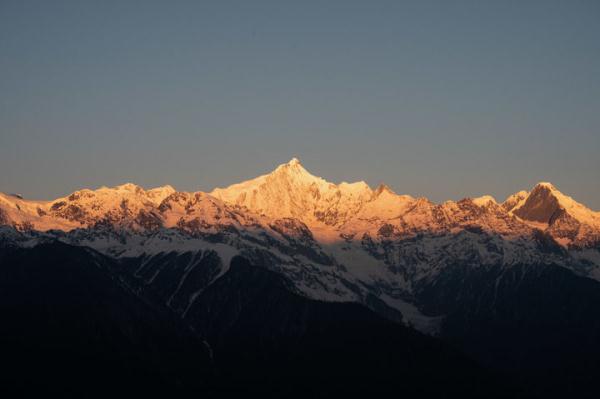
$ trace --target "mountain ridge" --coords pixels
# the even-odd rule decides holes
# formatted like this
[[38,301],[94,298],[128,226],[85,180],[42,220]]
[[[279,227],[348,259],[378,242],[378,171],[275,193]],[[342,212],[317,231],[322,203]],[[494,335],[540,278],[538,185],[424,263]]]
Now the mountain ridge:
[[[489,196],[435,204],[426,198],[396,194],[384,184],[373,190],[365,182],[333,184],[310,174],[296,158],[265,175],[211,192],[179,192],[169,186],[146,190],[132,183],[95,190],[84,189],[52,201],[31,201],[0,193],[0,246],[34,246],[38,243],[57,240],[73,245],[90,247],[114,258],[151,258],[162,254],[212,251],[221,259],[222,267],[211,281],[226,273],[232,258],[239,255],[286,276],[298,292],[308,297],[325,301],[360,302],[387,314],[393,314],[386,307],[403,313],[405,322],[425,332],[436,333],[442,315],[423,313],[417,297],[422,285],[435,280],[458,263],[470,267],[501,267],[508,270],[516,265],[556,264],[588,278],[600,280],[600,228],[586,220],[597,215],[548,184],[537,185],[531,192],[518,192],[501,204]],[[540,208],[552,213],[543,223],[535,219]]]
[[[490,212],[506,213],[505,217],[514,217],[516,224],[549,231],[565,246],[572,245],[584,246],[600,232],[600,212],[595,212],[558,191],[551,183],[539,182],[530,192],[518,191],[500,204],[490,195],[436,204],[427,199],[397,194],[384,184],[374,189],[364,182],[333,184],[308,172],[296,157],[267,174],[223,188],[217,188],[209,192],[180,192],[168,185],[147,190],[132,183],[127,183],[110,188],[103,186],[95,190],[82,189],[60,198],[48,201],[33,201],[0,193],[0,222],[22,229],[70,231],[79,228],[89,228],[100,222],[125,225],[140,229],[164,226],[173,228],[194,205],[189,204],[176,221],[164,212],[173,204],[174,199],[195,198],[194,204],[210,203],[221,210],[215,213],[227,213],[226,208],[242,210],[251,218],[267,218],[273,220],[283,218],[295,218],[320,231],[327,230],[327,226],[343,230],[367,229],[371,233],[377,230],[372,226],[374,221],[402,221],[396,226],[398,230],[410,231],[438,229],[441,224],[454,225],[458,208],[464,210],[471,204]],[[490,228],[504,234],[507,230],[500,223]]]

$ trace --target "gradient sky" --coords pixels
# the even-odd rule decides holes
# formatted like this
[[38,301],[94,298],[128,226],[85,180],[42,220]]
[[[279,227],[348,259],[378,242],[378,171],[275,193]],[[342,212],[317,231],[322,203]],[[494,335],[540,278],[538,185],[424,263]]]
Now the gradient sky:
[[148,187],[170,184],[181,190],[208,190],[257,176],[297,155],[308,170],[333,182],[363,180],[374,186],[384,181],[399,193],[421,195],[440,201],[490,193],[499,199],[544,180],[598,211],[600,207],[600,1],[338,1],[189,1],[0,1],[0,191],[21,193],[29,198],[50,199],[81,188],[114,185],[129,181]]

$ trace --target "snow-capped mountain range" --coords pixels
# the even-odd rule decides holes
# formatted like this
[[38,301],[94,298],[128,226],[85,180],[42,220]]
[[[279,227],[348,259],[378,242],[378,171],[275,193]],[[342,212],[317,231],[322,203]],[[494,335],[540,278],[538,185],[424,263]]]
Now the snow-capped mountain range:
[[[499,204],[491,195],[435,204],[427,199],[396,194],[385,184],[373,189],[364,182],[333,184],[311,174],[295,158],[266,175],[211,192],[178,192],[171,185],[147,190],[130,183],[110,188],[84,189],[51,201],[35,201],[0,193],[0,228],[3,245],[28,247],[41,242],[56,240],[73,245],[89,247],[113,258],[137,261],[137,276],[143,276],[145,267],[164,254],[209,253],[218,255],[219,265],[208,282],[190,293],[177,309],[185,315],[200,292],[226,272],[234,255],[244,256],[254,264],[280,273],[290,281],[290,289],[308,297],[328,301],[362,303],[392,319],[400,319],[422,331],[435,333],[445,315],[443,308],[431,308],[424,299],[429,289],[456,270],[497,269],[507,271],[515,267],[550,265],[563,267],[581,276],[600,280],[600,215],[562,193],[550,183],[539,183],[529,191],[520,191]],[[177,290],[185,284],[190,272],[201,260],[193,257],[178,281]],[[167,266],[162,266],[144,277],[147,284],[159,281]],[[165,299],[169,306],[176,291]]]

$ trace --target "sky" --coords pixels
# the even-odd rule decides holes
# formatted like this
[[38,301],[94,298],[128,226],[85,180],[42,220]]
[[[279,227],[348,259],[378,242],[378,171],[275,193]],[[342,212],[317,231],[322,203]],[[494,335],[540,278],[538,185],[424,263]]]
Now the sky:
[[55,1],[0,0],[0,191],[37,199],[52,199],[82,188],[133,182],[148,188],[168,184],[185,191],[207,191],[261,175],[296,156],[310,172],[334,182],[364,180],[372,186],[385,182],[399,193],[426,197],[436,201],[491,194],[500,200],[539,181],[550,181],[563,192],[600,211],[600,7],[599,1],[297,1]]

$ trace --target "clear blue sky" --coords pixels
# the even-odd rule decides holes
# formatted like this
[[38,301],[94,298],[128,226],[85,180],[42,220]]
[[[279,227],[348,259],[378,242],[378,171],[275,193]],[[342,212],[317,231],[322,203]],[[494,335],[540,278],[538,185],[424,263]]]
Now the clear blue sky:
[[170,183],[180,190],[207,190],[256,176],[297,155],[311,172],[333,181],[365,180],[372,186],[384,181],[401,194],[424,195],[438,201],[488,193],[500,198],[541,181],[551,181],[566,193],[596,209],[600,209],[600,1],[593,1],[326,1],[187,1],[0,1],[0,192],[19,192],[31,198],[52,198],[83,187],[118,184],[129,181],[148,187]]

